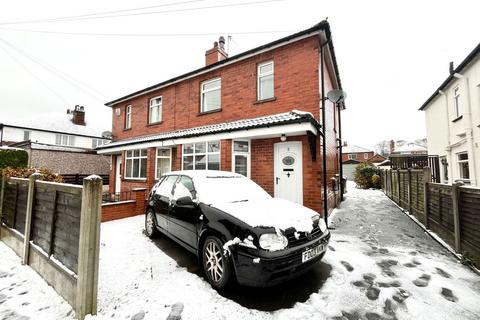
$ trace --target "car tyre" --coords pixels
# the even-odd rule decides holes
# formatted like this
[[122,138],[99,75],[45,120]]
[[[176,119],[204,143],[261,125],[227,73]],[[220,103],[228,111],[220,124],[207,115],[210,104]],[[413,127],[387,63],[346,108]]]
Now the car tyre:
[[232,275],[232,269],[229,256],[223,248],[223,242],[218,238],[214,236],[210,236],[203,242],[202,253],[202,263],[204,272],[207,279],[213,288],[220,290],[226,287],[230,282]]
[[145,217],[145,232],[147,236],[151,239],[157,237],[159,233],[156,227],[155,212],[151,209],[149,209],[146,214]]

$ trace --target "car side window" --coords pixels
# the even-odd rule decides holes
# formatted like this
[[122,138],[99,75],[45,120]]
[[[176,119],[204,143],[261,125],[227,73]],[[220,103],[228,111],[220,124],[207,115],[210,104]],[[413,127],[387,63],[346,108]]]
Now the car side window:
[[165,178],[163,180],[160,184],[156,190],[156,193],[162,196],[170,198],[172,191],[173,186],[178,177],[173,175],[172,176],[168,176]]
[[181,176],[176,183],[175,186],[174,192],[173,199],[179,199],[179,198],[187,196],[192,198],[193,199],[197,198],[196,197],[196,193],[192,179],[186,176]]

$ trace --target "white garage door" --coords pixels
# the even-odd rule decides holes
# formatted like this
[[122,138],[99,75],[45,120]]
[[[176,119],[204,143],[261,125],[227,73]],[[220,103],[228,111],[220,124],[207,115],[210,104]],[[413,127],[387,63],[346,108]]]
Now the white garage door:
[[358,164],[343,164],[343,175],[346,176],[349,181],[354,181],[355,171],[355,169]]

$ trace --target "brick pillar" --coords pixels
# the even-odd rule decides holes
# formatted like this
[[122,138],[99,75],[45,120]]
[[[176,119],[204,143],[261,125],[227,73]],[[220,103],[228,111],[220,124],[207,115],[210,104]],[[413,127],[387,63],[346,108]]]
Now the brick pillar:
[[116,176],[115,178],[116,170],[116,157],[122,156],[120,155],[115,155],[117,156],[111,155],[110,164],[109,181],[109,191],[110,193],[114,193],[115,192],[115,188]]
[[136,206],[135,211],[136,214],[142,214],[145,212],[146,194],[149,189],[143,188],[135,188],[131,190],[135,193],[134,198],[136,202]]
[[156,148],[148,148],[147,151],[147,165],[146,172],[147,176],[146,185],[147,189],[150,189],[155,183],[155,176],[156,156]]
[[[175,169],[176,170],[182,170],[182,151],[183,145],[177,145],[175,153],[172,152],[172,165]],[[175,157],[173,157],[174,156],[175,154]]]
[[232,141],[233,140],[230,139],[226,140],[221,140],[221,146],[220,163],[220,167],[222,171],[232,171]]

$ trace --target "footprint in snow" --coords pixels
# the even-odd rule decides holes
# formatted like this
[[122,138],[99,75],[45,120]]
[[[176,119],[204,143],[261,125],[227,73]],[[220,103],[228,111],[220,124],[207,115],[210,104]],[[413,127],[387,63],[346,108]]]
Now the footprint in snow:
[[431,279],[431,276],[427,274],[422,274],[420,277],[413,281],[414,284],[419,287],[427,287]]
[[351,264],[346,261],[340,261],[341,263],[347,270],[349,272],[353,271],[354,269]]
[[392,299],[399,303],[403,303],[410,295],[410,293],[406,290],[402,288],[398,288],[398,289],[394,294],[392,297]]
[[442,288],[442,289],[441,293],[444,298],[449,301],[453,302],[457,302],[458,300],[458,299],[454,294],[451,289],[446,288]]
[[434,268],[436,269],[437,273],[441,276],[445,278],[449,278],[451,277],[449,273],[448,273],[442,269],[438,267]]
[[365,294],[369,300],[374,300],[378,299],[378,297],[380,293],[380,289],[378,287],[374,286],[370,286],[367,290]]

